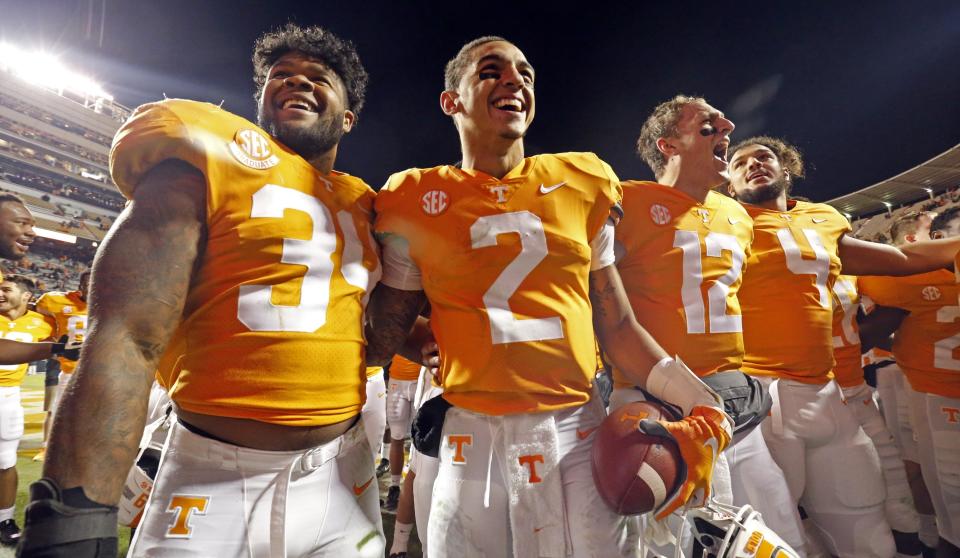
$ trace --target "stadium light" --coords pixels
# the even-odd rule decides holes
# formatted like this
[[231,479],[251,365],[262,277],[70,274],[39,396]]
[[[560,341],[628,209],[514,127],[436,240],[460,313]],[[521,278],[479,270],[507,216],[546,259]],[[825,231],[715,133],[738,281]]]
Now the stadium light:
[[34,230],[37,236],[51,239],[73,244],[77,243],[77,237],[73,235],[34,226]]
[[28,52],[7,43],[0,43],[0,68],[8,71],[27,82],[50,89],[56,90],[60,95],[64,91],[69,91],[79,95],[102,98],[112,102],[114,98],[98,84],[91,79],[68,69],[55,57],[47,53],[36,51]]

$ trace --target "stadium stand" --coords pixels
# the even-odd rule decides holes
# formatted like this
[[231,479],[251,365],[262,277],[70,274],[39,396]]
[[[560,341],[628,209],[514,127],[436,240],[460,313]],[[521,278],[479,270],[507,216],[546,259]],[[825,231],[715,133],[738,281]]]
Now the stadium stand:
[[845,214],[852,223],[855,236],[861,239],[882,242],[890,242],[890,227],[896,218],[913,211],[940,211],[954,205],[960,205],[960,143],[924,163],[888,179],[826,202]]

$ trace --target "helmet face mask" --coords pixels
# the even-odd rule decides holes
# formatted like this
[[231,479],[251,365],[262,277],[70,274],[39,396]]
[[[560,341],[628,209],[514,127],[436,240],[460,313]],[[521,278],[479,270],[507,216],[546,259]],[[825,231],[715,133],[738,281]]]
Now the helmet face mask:
[[704,547],[706,558],[798,558],[796,552],[763,522],[760,514],[748,505],[739,508],[711,501],[703,508],[691,510],[686,514],[692,527],[693,537]]

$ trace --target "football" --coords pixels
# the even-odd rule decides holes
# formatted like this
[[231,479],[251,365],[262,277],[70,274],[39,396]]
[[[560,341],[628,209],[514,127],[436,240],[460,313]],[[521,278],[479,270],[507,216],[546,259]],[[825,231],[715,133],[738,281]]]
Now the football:
[[612,412],[603,422],[598,429],[592,450],[592,468],[595,484],[603,499],[613,510],[622,515],[635,515],[649,512],[661,505],[680,480],[680,470],[682,459],[675,443],[671,440],[645,434],[638,429],[639,422],[644,419],[657,420],[661,419],[674,420],[673,414],[660,404],[650,401],[637,401],[625,405]]

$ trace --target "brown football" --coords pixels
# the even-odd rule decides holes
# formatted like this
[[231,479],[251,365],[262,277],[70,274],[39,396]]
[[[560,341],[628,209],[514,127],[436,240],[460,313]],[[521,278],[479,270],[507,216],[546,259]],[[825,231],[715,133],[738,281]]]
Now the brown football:
[[650,401],[637,401],[622,406],[611,413],[603,422],[598,429],[592,450],[592,468],[594,480],[598,490],[605,501],[613,510],[622,515],[633,515],[647,513],[661,505],[680,480],[680,470],[682,459],[675,443],[671,440],[645,434],[638,429],[639,421],[644,419],[657,420],[673,420],[673,414],[658,403]]

